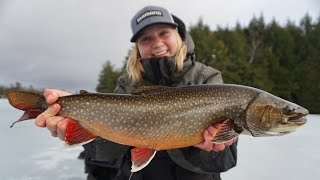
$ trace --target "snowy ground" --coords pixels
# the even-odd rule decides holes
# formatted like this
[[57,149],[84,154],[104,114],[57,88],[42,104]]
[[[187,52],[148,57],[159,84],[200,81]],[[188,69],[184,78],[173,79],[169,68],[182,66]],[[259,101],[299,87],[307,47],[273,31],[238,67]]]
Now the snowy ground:
[[240,136],[238,151],[238,163],[237,167],[229,171],[223,175],[223,180],[235,180],[233,179],[242,180],[299,180],[303,179],[308,180],[320,180],[320,135],[319,131],[320,127],[320,115],[308,115],[308,120],[307,124],[300,128],[294,133],[280,137],[267,137],[255,138],[244,135]]

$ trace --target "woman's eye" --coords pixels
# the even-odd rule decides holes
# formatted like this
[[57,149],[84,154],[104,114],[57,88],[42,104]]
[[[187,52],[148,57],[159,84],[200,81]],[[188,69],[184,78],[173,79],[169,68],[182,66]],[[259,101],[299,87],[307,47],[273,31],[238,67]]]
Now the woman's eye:
[[140,41],[141,42],[146,42],[150,41],[151,38],[147,36],[148,37],[142,37]]
[[162,36],[165,36],[169,34],[169,31],[165,30],[167,31],[163,31],[159,34]]

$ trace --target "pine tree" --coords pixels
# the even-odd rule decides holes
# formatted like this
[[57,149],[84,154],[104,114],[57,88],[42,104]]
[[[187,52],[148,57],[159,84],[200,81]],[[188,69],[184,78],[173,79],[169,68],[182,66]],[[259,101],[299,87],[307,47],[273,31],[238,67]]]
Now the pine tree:
[[99,92],[105,92],[103,93],[113,92],[117,84],[117,80],[119,77],[121,73],[119,70],[115,70],[114,66],[112,65],[110,61],[107,61],[103,66],[103,68],[100,73],[99,78],[99,82],[96,88],[96,91]]
[[190,27],[189,29],[190,35],[191,35],[193,39],[195,44],[195,48],[196,60],[205,64],[208,64],[213,58],[213,46],[214,42],[213,38],[213,34],[208,25],[204,25],[202,19],[199,19],[198,23],[195,25]]

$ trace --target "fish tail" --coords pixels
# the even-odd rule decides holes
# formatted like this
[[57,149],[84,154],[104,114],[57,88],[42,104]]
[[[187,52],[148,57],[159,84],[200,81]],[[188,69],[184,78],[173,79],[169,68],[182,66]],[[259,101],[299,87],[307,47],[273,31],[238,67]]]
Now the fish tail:
[[5,95],[12,106],[18,109],[25,111],[21,118],[14,122],[10,127],[13,127],[14,124],[21,121],[32,119],[36,118],[37,116],[47,109],[49,105],[47,104],[44,96],[43,95],[31,92],[14,90],[6,91]]

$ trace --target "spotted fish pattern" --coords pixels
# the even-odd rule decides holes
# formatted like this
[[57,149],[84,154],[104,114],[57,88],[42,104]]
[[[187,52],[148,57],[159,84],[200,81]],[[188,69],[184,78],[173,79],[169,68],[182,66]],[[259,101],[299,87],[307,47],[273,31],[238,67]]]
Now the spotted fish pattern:
[[[64,97],[60,98],[58,102],[62,107],[60,115],[78,120],[84,127],[93,133],[110,140],[137,147],[146,147],[158,150],[183,147],[193,145],[203,141],[202,134],[205,128],[216,122],[223,122],[228,117],[236,118],[235,114],[240,114],[246,107],[252,98],[256,96],[257,92],[242,90],[232,86],[228,91],[216,87],[213,91],[211,86],[190,87],[180,88],[166,88],[158,92],[154,92],[138,95],[83,94]],[[235,98],[239,100],[234,101]]]

